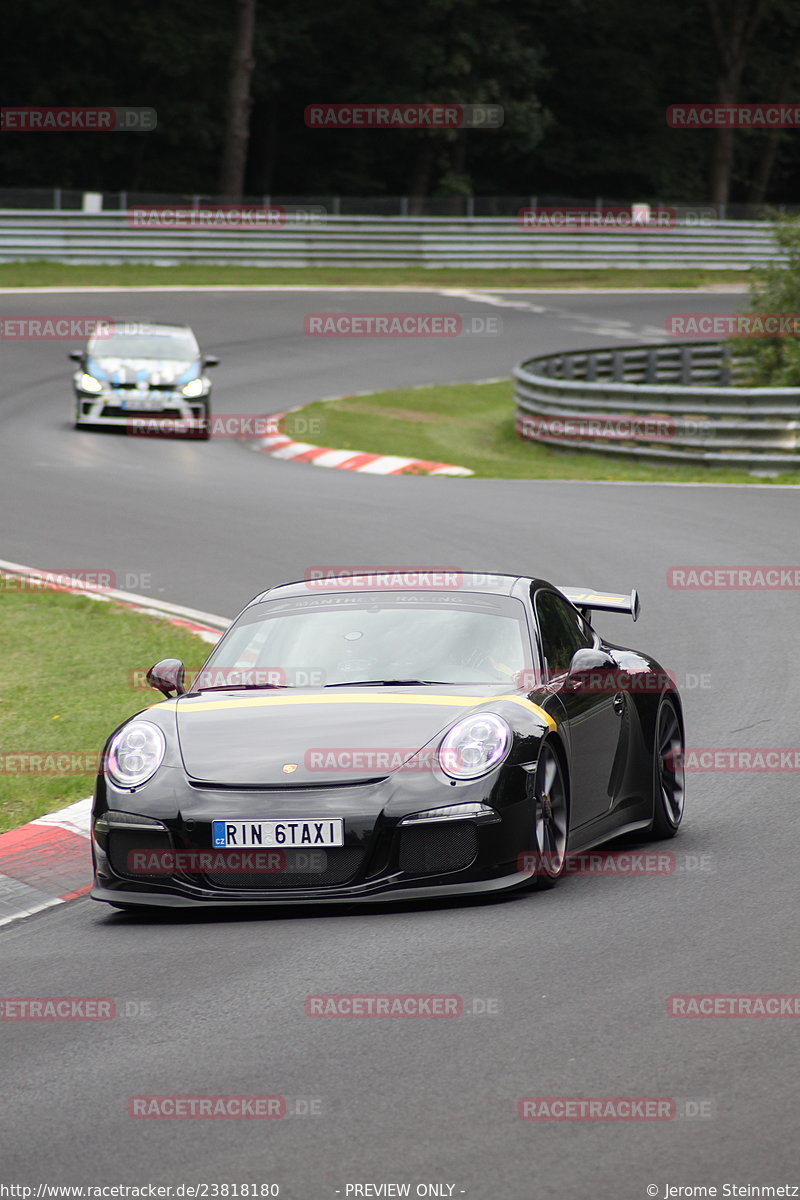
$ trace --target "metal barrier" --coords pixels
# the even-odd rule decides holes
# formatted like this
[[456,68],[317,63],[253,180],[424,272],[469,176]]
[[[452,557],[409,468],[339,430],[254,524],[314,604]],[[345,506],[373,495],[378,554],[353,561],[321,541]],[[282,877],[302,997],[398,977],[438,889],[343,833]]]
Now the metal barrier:
[[521,229],[514,218],[380,217],[347,217],[309,211],[288,212],[285,227],[226,229],[135,228],[128,213],[0,209],[0,262],[43,260],[79,264],[115,264],[133,262],[173,265],[180,263],[237,264],[246,266],[355,267],[592,268],[699,268],[746,269],[784,260],[768,223],[750,221],[716,221],[698,224],[679,224],[665,230],[578,230],[563,232]]
[[748,360],[733,354],[728,343],[712,341],[619,347],[536,356],[514,370],[517,433],[525,439],[576,450],[631,457],[707,463],[770,471],[800,468],[800,388],[753,388],[734,385],[743,378]]

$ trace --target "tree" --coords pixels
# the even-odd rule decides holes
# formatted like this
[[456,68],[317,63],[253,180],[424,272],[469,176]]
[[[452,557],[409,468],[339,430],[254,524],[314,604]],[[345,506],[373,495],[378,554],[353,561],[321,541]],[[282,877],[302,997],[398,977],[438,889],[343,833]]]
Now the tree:
[[[709,21],[719,61],[716,90],[716,101],[723,104],[734,104],[739,101],[744,72],[760,25],[772,4],[772,0],[706,0]],[[734,159],[735,131],[731,125],[715,129],[710,172],[710,199],[712,204],[722,206],[729,202]]]
[[230,61],[222,162],[220,174],[219,191],[224,200],[231,203],[240,202],[243,194],[250,132],[251,94],[251,82],[255,66],[254,45],[256,21],[256,0],[236,0],[236,17],[234,38]]
[[778,217],[774,226],[776,243],[785,255],[784,262],[772,264],[756,272],[754,281],[750,288],[749,309],[751,313],[769,313],[797,319],[797,333],[780,336],[731,339],[733,352],[746,366],[738,382],[743,386],[756,387],[800,387],[800,219]]

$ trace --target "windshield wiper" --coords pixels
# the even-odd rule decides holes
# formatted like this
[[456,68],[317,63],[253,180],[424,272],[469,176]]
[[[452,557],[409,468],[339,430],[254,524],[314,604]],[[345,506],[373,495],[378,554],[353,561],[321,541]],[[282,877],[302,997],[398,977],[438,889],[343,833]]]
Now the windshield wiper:
[[323,685],[327,687],[362,686],[422,686],[430,684],[439,685],[446,685],[446,681],[411,679],[380,679],[376,680],[365,680],[345,681]]
[[264,684],[242,683],[238,684],[211,685],[195,688],[195,692],[200,692],[218,690],[256,690],[281,689],[293,686],[286,684],[274,684],[270,683]]

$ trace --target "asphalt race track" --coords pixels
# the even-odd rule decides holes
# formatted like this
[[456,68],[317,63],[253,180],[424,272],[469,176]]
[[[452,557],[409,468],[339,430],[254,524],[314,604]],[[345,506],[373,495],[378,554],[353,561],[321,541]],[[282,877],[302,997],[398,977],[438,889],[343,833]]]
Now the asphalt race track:
[[[129,1015],[107,1023],[2,1022],[2,1156],[8,1180],[73,1184],[278,1183],[283,1200],[332,1200],[354,1184],[436,1184],[470,1200],[644,1200],[650,1185],[704,1185],[796,1185],[797,1069],[791,1019],[671,1019],[665,1001],[673,993],[791,993],[797,990],[797,774],[694,772],[688,778],[687,812],[671,875],[566,877],[555,891],[481,903],[132,918],[82,898],[0,930],[3,995],[113,997]],[[653,652],[683,685],[690,747],[798,746],[797,599],[791,591],[675,591],[665,576],[671,565],[790,565],[798,563],[798,495],[789,489],[372,477],[284,463],[225,440],[189,444],[72,431],[69,343],[5,342],[0,375],[0,558],[49,569],[106,568],[162,599],[232,616],[253,593],[321,564],[441,566],[537,574],[563,584],[641,591],[643,613],[636,627],[621,616],[597,620],[602,633]],[[508,375],[513,364],[535,351],[661,339],[666,313],[737,309],[741,296],[660,294],[466,296],[280,292],[0,295],[0,314],[10,315],[104,315],[187,321],[222,362],[215,375],[215,412],[266,413],[337,392]],[[306,312],[453,312],[502,318],[502,335],[451,339],[311,338],[302,332]],[[278,1120],[138,1121],[126,1115],[129,1095],[277,1093],[315,1114]],[[307,994],[447,993],[484,1012],[452,1019],[314,1020],[304,1015]],[[517,1099],[527,1097],[674,1097],[691,1115],[661,1122],[527,1122],[517,1119]]]

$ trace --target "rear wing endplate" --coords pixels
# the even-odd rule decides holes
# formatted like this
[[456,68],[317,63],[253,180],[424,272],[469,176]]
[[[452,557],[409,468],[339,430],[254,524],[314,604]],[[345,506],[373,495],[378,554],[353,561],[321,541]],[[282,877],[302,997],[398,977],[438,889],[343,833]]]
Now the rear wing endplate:
[[607,611],[628,614],[636,621],[640,611],[640,603],[638,593],[634,588],[629,595],[594,591],[585,588],[561,587],[558,590],[576,607],[587,621],[591,621],[592,610]]

